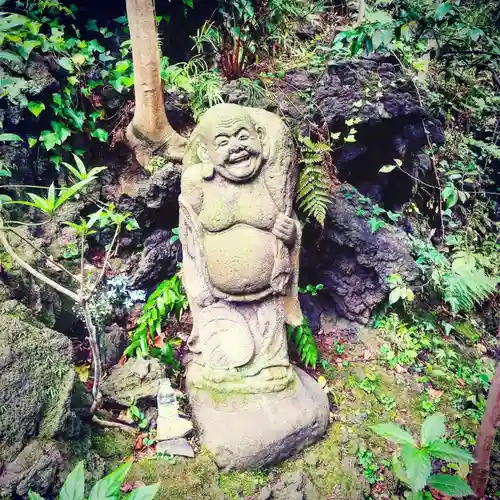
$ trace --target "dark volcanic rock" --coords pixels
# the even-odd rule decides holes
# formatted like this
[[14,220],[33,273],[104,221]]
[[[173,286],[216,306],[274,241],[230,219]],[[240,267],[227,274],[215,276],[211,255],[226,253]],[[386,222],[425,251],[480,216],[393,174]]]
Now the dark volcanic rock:
[[356,196],[346,200],[345,193],[339,190],[333,196],[322,236],[315,247],[315,235],[307,235],[303,240],[306,245],[303,249],[301,265],[301,282],[306,283],[322,283],[325,287],[316,298],[303,298],[303,302],[312,302],[314,307],[307,303],[306,312],[311,314],[312,324],[318,326],[318,309],[327,310],[333,308],[341,315],[351,320],[366,324],[373,309],[384,300],[388,292],[386,277],[392,274],[399,274],[407,284],[413,282],[419,277],[419,270],[410,253],[410,243],[406,234],[398,227],[387,225],[373,234],[365,216],[357,216],[356,211]]

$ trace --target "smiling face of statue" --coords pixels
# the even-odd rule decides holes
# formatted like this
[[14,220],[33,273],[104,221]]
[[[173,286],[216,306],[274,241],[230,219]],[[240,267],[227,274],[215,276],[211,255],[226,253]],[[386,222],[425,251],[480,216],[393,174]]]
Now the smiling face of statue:
[[225,178],[234,182],[243,182],[250,179],[256,175],[262,163],[262,133],[258,132],[249,117],[245,115],[238,115],[219,120],[211,130],[205,144],[205,153],[216,172]]

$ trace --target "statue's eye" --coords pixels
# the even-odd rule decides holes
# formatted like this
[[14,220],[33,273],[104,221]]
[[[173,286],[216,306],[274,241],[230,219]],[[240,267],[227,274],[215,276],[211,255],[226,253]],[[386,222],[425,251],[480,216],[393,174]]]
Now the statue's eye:
[[245,141],[249,139],[249,135],[246,133],[243,133],[239,134],[238,138],[241,140]]
[[226,139],[222,139],[218,141],[217,141],[216,145],[218,146],[216,147],[224,147],[228,145],[229,141]]

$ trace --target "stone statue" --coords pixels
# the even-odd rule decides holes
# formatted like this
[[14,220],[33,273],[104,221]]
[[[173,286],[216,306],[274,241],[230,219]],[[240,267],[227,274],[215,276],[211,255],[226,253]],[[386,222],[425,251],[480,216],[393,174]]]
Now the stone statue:
[[181,183],[179,235],[183,246],[183,280],[193,314],[193,330],[188,345],[191,353],[187,369],[187,384],[195,422],[200,432],[202,443],[213,453],[218,465],[229,470],[263,466],[284,458],[320,438],[326,429],[329,415],[328,400],[314,380],[290,364],[288,356],[285,323],[296,326],[302,322],[297,290],[301,227],[293,212],[293,204],[297,170],[292,139],[289,131],[279,117],[267,111],[230,104],[219,104],[203,114],[187,146]]

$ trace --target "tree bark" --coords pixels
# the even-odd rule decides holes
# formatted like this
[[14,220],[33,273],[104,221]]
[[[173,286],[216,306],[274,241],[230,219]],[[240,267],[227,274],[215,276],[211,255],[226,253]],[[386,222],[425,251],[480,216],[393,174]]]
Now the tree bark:
[[469,484],[474,491],[476,496],[480,498],[484,496],[489,478],[491,451],[497,430],[500,424],[500,364],[498,364],[495,375],[488,396],[486,410],[479,429],[476,442],[475,455],[476,462],[472,466],[472,470],[469,479]]
[[154,15],[153,0],[126,0],[126,4],[131,40],[134,71],[135,113],[132,121],[127,130],[126,137],[127,141],[134,152],[138,161],[142,166],[146,166],[152,156],[157,155],[179,160],[183,157],[186,140],[173,129],[166,116],[160,70],[160,56],[158,47],[156,26]]

